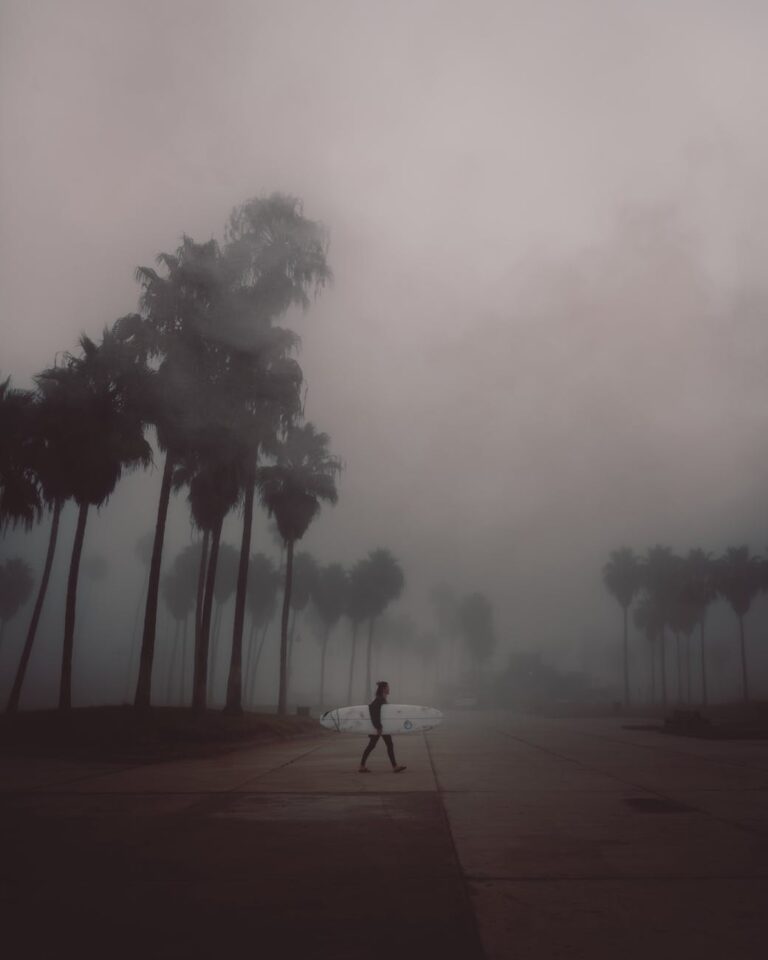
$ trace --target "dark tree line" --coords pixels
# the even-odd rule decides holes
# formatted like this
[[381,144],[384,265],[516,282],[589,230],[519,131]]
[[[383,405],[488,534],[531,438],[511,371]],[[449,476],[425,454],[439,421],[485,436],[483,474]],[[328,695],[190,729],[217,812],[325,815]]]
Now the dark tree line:
[[730,548],[721,556],[713,557],[700,549],[692,549],[684,556],[675,555],[668,547],[654,546],[642,557],[627,547],[613,551],[603,569],[603,583],[622,609],[623,627],[623,684],[625,705],[630,702],[628,621],[631,609],[634,624],[646,637],[650,656],[652,697],[666,705],[672,695],[668,674],[668,640],[672,639],[676,679],[675,695],[678,702],[691,702],[691,645],[697,632],[701,683],[700,702],[706,706],[709,698],[706,641],[706,622],[708,609],[718,598],[727,602],[736,617],[743,700],[749,701],[749,688],[745,620],[755,598],[762,591],[768,591],[768,560],[752,555],[747,546]]
[[[301,369],[293,356],[299,337],[278,323],[292,306],[306,307],[331,276],[326,260],[327,237],[320,225],[305,218],[297,199],[276,194],[246,202],[231,214],[222,245],[213,240],[200,244],[185,236],[176,253],[159,255],[156,268],[140,267],[136,273],[141,289],[139,312],[122,317],[105,330],[99,343],[83,335],[75,352],[67,353],[35,377],[34,390],[13,390],[8,380],[0,387],[0,526],[30,528],[47,514],[51,517],[49,543],[34,610],[7,708],[17,709],[55,554],[61,510],[71,500],[79,511],[69,567],[63,637],[59,708],[71,707],[71,671],[81,557],[91,508],[104,506],[125,472],[148,467],[154,458],[148,435],[152,431],[164,462],[148,571],[134,706],[145,709],[150,703],[165,526],[172,491],[186,491],[192,523],[202,534],[194,626],[192,706],[201,711],[207,707],[212,613],[222,525],[227,515],[238,508],[242,516],[233,634],[227,686],[227,710],[242,710],[242,646],[254,506],[258,501],[275,518],[285,545],[284,611],[290,604],[293,550],[324,503],[336,503],[341,461],[329,451],[329,437],[303,420]],[[282,617],[280,711],[284,711],[288,641],[286,616]]]

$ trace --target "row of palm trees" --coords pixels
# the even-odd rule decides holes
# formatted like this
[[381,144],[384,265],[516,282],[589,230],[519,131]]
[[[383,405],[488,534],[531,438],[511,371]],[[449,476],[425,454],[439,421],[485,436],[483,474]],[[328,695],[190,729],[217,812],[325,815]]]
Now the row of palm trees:
[[[633,618],[635,625],[647,638],[651,655],[651,672],[653,695],[655,700],[657,659],[660,667],[661,702],[666,705],[668,697],[666,644],[668,630],[676,640],[678,701],[683,699],[683,673],[690,703],[690,639],[698,628],[702,704],[707,705],[708,697],[705,628],[708,608],[720,597],[728,603],[737,619],[743,696],[745,703],[750,699],[744,621],[756,596],[762,591],[768,591],[768,560],[752,555],[747,546],[729,548],[720,556],[714,557],[700,549],[692,549],[684,556],[677,555],[669,548],[657,545],[641,556],[626,547],[613,551],[603,569],[603,584],[622,609],[623,623],[623,684],[625,705],[630,703],[628,623],[630,609],[634,603]],[[685,642],[685,658],[680,643]]]
[[327,238],[321,225],[304,217],[299,200],[277,194],[246,202],[231,213],[222,245],[213,240],[200,244],[185,236],[175,254],[160,254],[157,268],[140,267],[136,274],[141,287],[139,311],[116,320],[98,343],[83,334],[77,353],[68,353],[35,377],[35,390],[13,390],[8,381],[0,386],[0,526],[31,526],[46,514],[51,514],[49,545],[31,621],[7,709],[16,711],[47,588],[64,504],[74,500],[78,515],[68,574],[59,701],[60,710],[71,707],[71,675],[79,570],[89,511],[105,504],[125,472],[150,466],[155,452],[148,438],[151,429],[164,461],[149,567],[134,705],[143,709],[150,705],[162,555],[171,492],[186,489],[193,524],[203,535],[197,583],[192,706],[199,711],[207,708],[211,622],[222,526],[227,515],[238,508],[243,515],[226,709],[242,710],[242,643],[254,505],[258,499],[276,523],[285,547],[285,581],[281,625],[279,712],[287,710],[288,622],[295,546],[325,503],[336,503],[341,460],[329,451],[329,436],[303,420],[302,372],[293,355],[299,337],[277,323],[291,307],[303,307],[332,277],[326,261]]
[[[327,650],[331,632],[344,616],[350,624],[348,700],[351,700],[359,630],[367,627],[365,654],[366,692],[371,689],[371,667],[376,623],[387,608],[403,591],[405,580],[400,564],[388,549],[377,548],[347,570],[339,563],[320,565],[310,553],[300,552],[294,557],[287,642],[287,681],[290,685],[293,670],[298,617],[310,611],[321,650],[319,680],[319,703],[324,704]],[[244,673],[246,701],[251,700],[268,627],[276,615],[280,586],[287,574],[287,562],[279,570],[270,558],[260,552],[250,557],[246,607],[251,622],[245,647]],[[168,684],[170,692],[170,675],[176,671],[181,652],[180,678],[185,676],[185,640],[188,622],[199,605],[198,569],[202,546],[198,543],[185,548],[175,559],[161,581],[161,592],[174,623]],[[211,645],[212,655],[209,679],[212,686],[218,651],[222,608],[235,591],[236,572],[231,554],[229,564],[218,570],[216,579],[217,607]],[[233,550],[225,544],[225,554]]]

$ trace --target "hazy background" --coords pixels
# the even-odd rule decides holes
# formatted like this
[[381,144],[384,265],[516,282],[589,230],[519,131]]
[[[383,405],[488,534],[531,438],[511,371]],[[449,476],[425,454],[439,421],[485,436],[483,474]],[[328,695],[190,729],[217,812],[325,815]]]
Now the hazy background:
[[[306,215],[328,224],[335,283],[305,315],[288,319],[304,340],[300,358],[308,383],[307,412],[346,462],[337,508],[325,511],[301,544],[323,562],[350,563],[381,545],[402,560],[408,586],[399,608],[426,620],[429,588],[444,579],[461,591],[484,590],[495,604],[500,664],[508,648],[541,649],[579,667],[587,639],[614,640],[620,616],[599,582],[607,551],[621,545],[721,548],[745,542],[761,553],[767,544],[768,414],[765,197],[768,184],[768,8],[760,1],[654,0],[454,2],[305,0],[301,2],[100,2],[2,0],[0,14],[0,370],[20,386],[75,341],[136,307],[135,267],[176,246],[184,231],[198,240],[219,236],[231,207],[251,196],[279,190],[303,197]],[[85,552],[109,555],[112,571],[90,606],[103,631],[128,631],[141,578],[132,545],[153,523],[160,477],[159,470],[124,481],[88,531]],[[40,570],[47,523],[30,537],[0,544],[2,556],[20,552]],[[176,502],[167,557],[189,540],[186,505]],[[56,566],[64,571],[74,518],[70,507]],[[53,594],[45,607],[50,626],[62,616],[63,604]],[[275,551],[265,527],[253,547]],[[118,654],[93,640],[105,663]]]

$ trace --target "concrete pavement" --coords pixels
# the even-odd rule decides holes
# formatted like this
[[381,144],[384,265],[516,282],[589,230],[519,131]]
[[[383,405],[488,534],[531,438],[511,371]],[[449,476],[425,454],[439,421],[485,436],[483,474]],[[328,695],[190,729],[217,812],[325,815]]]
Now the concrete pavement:
[[441,727],[425,736],[395,738],[398,758],[409,770],[393,776],[381,743],[371,759],[372,775],[355,772],[363,740],[331,734],[246,749],[217,758],[133,766],[0,758],[0,902],[5,914],[5,942],[15,939],[14,957],[60,957],[63,951],[84,957],[224,957],[252,949],[283,957],[334,958],[402,957],[517,958],[689,957],[746,960],[765,956],[768,907],[768,743],[703,741],[624,729],[620,720],[555,721],[470,712],[449,715]]

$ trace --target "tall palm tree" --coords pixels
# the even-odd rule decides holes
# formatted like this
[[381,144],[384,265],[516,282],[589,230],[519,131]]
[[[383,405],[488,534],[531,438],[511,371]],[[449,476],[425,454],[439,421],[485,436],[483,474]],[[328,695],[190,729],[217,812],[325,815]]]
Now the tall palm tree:
[[24,462],[32,469],[41,503],[52,513],[46,556],[34,606],[7,707],[9,713],[17,712],[27,668],[31,655],[48,587],[57,545],[61,512],[70,492],[68,477],[68,466],[71,454],[67,440],[66,430],[62,429],[62,412],[58,405],[58,386],[38,377],[33,406],[27,409],[28,420],[24,425]]
[[628,610],[640,586],[640,577],[638,560],[633,551],[626,547],[612,551],[609,559],[603,569],[603,581],[610,594],[616,599],[622,609],[623,619],[623,660],[624,702],[626,708],[630,702],[629,662],[628,647]]
[[257,467],[260,453],[271,448],[278,433],[294,422],[301,410],[300,391],[302,376],[299,365],[288,356],[299,341],[292,332],[272,327],[291,307],[308,308],[310,292],[318,292],[332,277],[326,260],[327,236],[323,226],[304,217],[299,199],[274,193],[269,197],[251,199],[232,212],[226,233],[224,252],[229,297],[222,332],[232,355],[232,382],[239,395],[241,406],[251,418],[243,491],[243,523],[233,629],[231,661],[227,689],[227,711],[237,713],[242,709],[242,645]]
[[91,506],[99,507],[106,502],[125,471],[147,466],[151,461],[151,449],[144,437],[144,422],[134,401],[142,383],[142,372],[134,357],[112,331],[105,330],[101,343],[97,344],[84,335],[80,339],[81,355],[66,354],[62,364],[48,369],[39,376],[38,381],[46,381],[54,395],[61,418],[62,437],[66,442],[68,457],[63,465],[65,486],[79,508],[68,578],[59,708],[66,711],[71,705],[71,676],[78,578],[88,513]]
[[213,328],[222,298],[223,284],[220,248],[214,240],[200,245],[185,236],[175,254],[160,254],[156,260],[163,273],[149,267],[138,267],[136,277],[141,286],[140,314],[125,318],[122,326],[125,337],[133,342],[141,356],[159,361],[159,365],[145,392],[145,414],[155,427],[157,444],[165,456],[149,572],[139,668],[134,704],[145,709],[150,703],[161,564],[166,521],[175,471],[193,443],[192,435],[208,414],[209,386],[220,359],[217,350],[209,348],[205,335]]
[[751,554],[748,545],[730,549],[716,562],[716,581],[718,593],[724,597],[731,607],[738,620],[742,672],[742,690],[744,702],[748,702],[749,696],[744,620],[761,585],[761,568],[759,559]]
[[213,599],[221,533],[225,517],[237,504],[242,486],[241,467],[243,461],[241,444],[235,430],[223,420],[214,418],[199,429],[194,445],[194,451],[174,473],[175,486],[188,485],[190,509],[195,526],[208,534],[209,543],[199,627],[196,637],[193,688],[193,710],[202,711],[208,708],[208,667]]
[[27,563],[20,558],[14,557],[0,565],[0,647],[2,642],[6,625],[27,602],[31,594],[34,581],[31,569]]
[[368,562],[366,558],[356,562],[350,572],[349,576],[345,612],[350,622],[351,630],[351,643],[348,681],[347,702],[351,703],[352,697],[357,647],[357,635],[360,626],[368,616]]
[[341,564],[333,563],[320,568],[314,587],[312,599],[322,624],[321,661],[319,699],[320,706],[324,706],[326,655],[330,633],[345,611],[347,605],[348,575]]
[[301,539],[320,510],[321,502],[335,504],[338,498],[336,480],[342,468],[341,461],[328,450],[329,438],[327,434],[318,432],[310,422],[302,426],[289,428],[277,453],[274,465],[261,468],[258,479],[261,500],[270,516],[274,516],[286,547],[285,585],[281,623],[280,669],[278,713],[285,714],[287,706],[287,672],[288,622],[292,582],[294,548],[296,541]]

